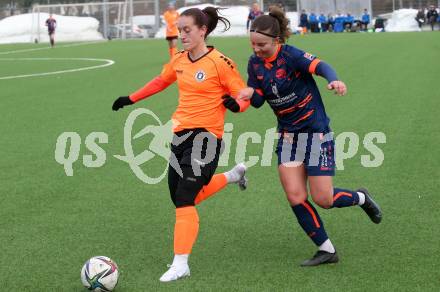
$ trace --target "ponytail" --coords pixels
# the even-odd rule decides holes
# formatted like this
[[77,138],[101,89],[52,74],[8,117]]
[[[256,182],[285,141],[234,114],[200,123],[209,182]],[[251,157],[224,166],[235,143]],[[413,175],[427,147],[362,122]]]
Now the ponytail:
[[271,37],[279,39],[281,43],[285,43],[291,33],[289,26],[289,21],[286,17],[284,12],[280,8],[276,7],[271,7],[269,15],[263,15],[255,19],[251,27],[251,31],[258,32]]
[[196,25],[200,28],[205,25],[207,28],[207,32],[204,39],[216,28],[219,21],[223,23],[224,27],[224,31],[226,31],[231,27],[229,20],[223,16],[219,16],[219,11],[225,8],[217,8],[209,6],[202,10],[195,8],[191,8],[184,11],[180,16],[189,16],[193,17],[195,25]]

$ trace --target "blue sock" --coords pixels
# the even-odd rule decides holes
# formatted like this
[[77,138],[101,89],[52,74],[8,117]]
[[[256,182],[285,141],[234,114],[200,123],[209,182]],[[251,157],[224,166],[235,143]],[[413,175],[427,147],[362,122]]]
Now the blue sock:
[[336,207],[338,208],[354,206],[359,204],[359,196],[357,192],[343,189],[335,188],[334,189],[333,202],[333,206],[331,207]]
[[306,201],[302,203],[291,207],[293,212],[297,218],[298,222],[305,232],[318,247],[328,239],[327,235],[320,217],[313,205]]

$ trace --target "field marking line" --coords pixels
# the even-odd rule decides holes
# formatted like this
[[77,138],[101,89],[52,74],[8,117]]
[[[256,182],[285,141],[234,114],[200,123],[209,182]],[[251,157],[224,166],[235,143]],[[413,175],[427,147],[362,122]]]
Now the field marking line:
[[28,61],[37,61],[41,60],[45,61],[50,60],[60,60],[91,61],[105,62],[105,64],[91,66],[72,69],[63,70],[50,72],[38,73],[10,76],[0,77],[0,80],[4,80],[22,78],[38,76],[44,76],[51,75],[68,73],[95,69],[107,67],[113,65],[115,61],[108,59],[86,58],[0,58],[0,61],[6,60],[7,61],[21,60]]
[[[4,55],[9,54],[27,52],[43,50],[47,50],[54,49],[49,46],[45,47],[29,49],[25,49],[11,51],[1,52],[0,51],[0,55]],[[101,43],[105,42],[104,39],[103,41],[87,42],[83,42],[65,45],[56,46],[56,48],[60,48],[71,47],[86,45],[93,44]]]

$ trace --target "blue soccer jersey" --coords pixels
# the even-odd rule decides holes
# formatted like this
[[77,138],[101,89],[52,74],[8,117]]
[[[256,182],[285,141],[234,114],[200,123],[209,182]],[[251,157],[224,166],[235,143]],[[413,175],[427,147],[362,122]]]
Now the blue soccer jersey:
[[312,75],[315,71],[320,60],[314,56],[289,45],[281,45],[276,55],[269,59],[264,60],[254,55],[250,57],[248,64],[248,86],[252,87],[256,90],[251,100],[251,104],[256,107],[260,106],[266,101],[271,107],[277,117],[279,131],[292,133],[301,132],[315,133],[328,131],[330,121],[326,113],[318,88]]

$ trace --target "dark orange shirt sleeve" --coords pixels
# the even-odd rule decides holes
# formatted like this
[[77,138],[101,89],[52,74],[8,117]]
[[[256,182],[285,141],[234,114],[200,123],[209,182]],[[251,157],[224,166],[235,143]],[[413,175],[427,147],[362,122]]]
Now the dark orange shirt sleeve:
[[[240,90],[246,87],[246,85],[239,72],[235,63],[231,60],[226,61],[219,61],[219,66],[221,69],[219,73],[222,84],[228,92],[232,97],[236,98]],[[240,106],[240,112],[244,111],[248,108],[250,104],[250,100],[237,100],[237,102]]]
[[164,65],[162,71],[160,75],[161,79],[168,83],[174,83],[177,79],[176,73],[173,67],[173,65],[176,59],[180,57],[180,54],[178,54],[174,56],[173,57],[170,61],[170,62]]
[[135,92],[130,95],[129,98],[133,103],[135,103],[139,101],[157,93],[163,90],[171,84],[166,82],[160,77],[156,77],[141,88]]
[[129,96],[130,100],[134,102],[144,99],[159,92],[163,90],[176,81],[177,77],[176,78],[176,73],[173,68],[174,61],[180,56],[178,54],[172,58],[170,62],[164,65],[161,74],[146,84],[141,88]]

